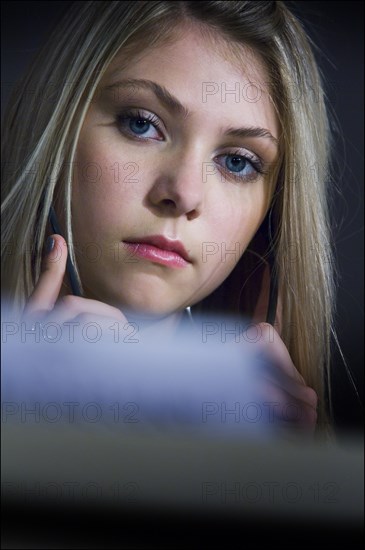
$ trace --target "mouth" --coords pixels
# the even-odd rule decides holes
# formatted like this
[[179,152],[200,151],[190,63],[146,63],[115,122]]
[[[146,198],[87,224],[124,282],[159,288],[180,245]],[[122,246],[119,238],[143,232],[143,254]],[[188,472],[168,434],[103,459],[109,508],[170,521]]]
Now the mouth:
[[129,238],[123,241],[123,242],[133,255],[137,256],[155,263],[168,266],[168,267],[179,268],[187,267],[192,262],[185,248],[181,242],[177,240],[171,240],[161,235],[152,235],[154,236],[149,236],[133,238]]

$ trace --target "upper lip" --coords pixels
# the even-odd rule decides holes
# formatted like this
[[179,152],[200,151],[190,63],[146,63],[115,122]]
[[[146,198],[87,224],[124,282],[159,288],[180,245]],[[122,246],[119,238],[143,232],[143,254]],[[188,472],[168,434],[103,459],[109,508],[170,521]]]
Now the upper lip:
[[152,236],[139,237],[127,239],[126,238],[124,242],[145,244],[149,244],[154,246],[163,250],[170,251],[174,252],[178,254],[187,262],[191,262],[190,258],[183,244],[178,240],[172,240],[165,237],[161,235],[150,235]]

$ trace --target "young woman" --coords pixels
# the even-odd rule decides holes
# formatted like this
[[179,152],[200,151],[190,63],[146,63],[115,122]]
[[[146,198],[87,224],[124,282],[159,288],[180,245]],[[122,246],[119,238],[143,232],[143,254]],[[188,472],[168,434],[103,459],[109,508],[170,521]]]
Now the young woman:
[[9,109],[4,122],[3,155],[5,170],[3,181],[3,290],[21,319],[69,321],[138,322],[143,328],[159,322],[168,335],[186,311],[193,317],[198,312],[237,314],[256,323],[261,341],[291,383],[282,393],[299,401],[304,412],[300,425],[309,431],[326,431],[328,423],[328,380],[333,304],[333,283],[326,187],[329,151],[327,118],[321,80],[308,40],[300,24],[283,2],[75,2],[59,23],[9,102]]

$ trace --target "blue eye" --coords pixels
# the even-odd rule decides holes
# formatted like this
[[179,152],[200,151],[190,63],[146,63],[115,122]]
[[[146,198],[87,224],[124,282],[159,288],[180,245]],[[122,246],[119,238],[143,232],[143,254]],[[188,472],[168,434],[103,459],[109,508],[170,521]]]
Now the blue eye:
[[129,128],[133,131],[138,134],[142,134],[146,132],[149,128],[152,125],[147,120],[143,119],[130,119]]
[[260,175],[264,173],[261,161],[258,158],[249,156],[250,155],[245,156],[241,154],[235,153],[233,154],[219,155],[216,159],[224,158],[223,167],[228,174],[233,178],[241,181],[246,180],[253,181]]
[[122,113],[118,117],[118,123],[120,128],[123,132],[138,138],[154,139],[161,140],[160,132],[157,131],[160,125],[159,120],[153,115],[145,115],[139,111],[135,112],[130,111]]
[[[149,114],[145,114],[139,110],[126,110],[119,114],[117,118],[119,130],[125,134],[140,141],[148,141],[150,140],[163,141],[164,138],[160,130],[160,121],[155,115]],[[233,179],[240,182],[245,181],[255,181],[260,175],[268,173],[264,171],[262,161],[257,157],[249,153],[242,155],[240,150],[233,153],[220,155],[215,158],[217,159],[225,158],[223,165],[218,162],[223,168],[229,179]]]
[[230,171],[237,172],[241,172],[249,163],[247,159],[243,157],[237,156],[233,156],[235,157],[228,157],[226,160],[226,166]]

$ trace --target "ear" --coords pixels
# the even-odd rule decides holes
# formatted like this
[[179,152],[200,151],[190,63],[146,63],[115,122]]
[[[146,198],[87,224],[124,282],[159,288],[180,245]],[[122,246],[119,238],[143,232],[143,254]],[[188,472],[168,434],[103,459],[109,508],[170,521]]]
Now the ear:
[[[266,322],[267,311],[269,302],[270,278],[270,271],[268,263],[264,270],[261,288],[256,306],[254,311],[253,318],[253,322],[256,323]],[[277,332],[281,335],[282,327],[282,298],[279,290],[276,312],[274,327]]]

